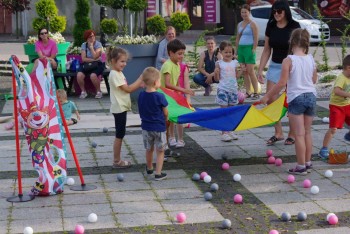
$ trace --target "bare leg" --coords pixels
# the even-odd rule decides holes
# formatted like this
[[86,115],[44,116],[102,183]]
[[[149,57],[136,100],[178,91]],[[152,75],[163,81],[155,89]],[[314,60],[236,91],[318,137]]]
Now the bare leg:
[[[291,128],[294,130],[295,134],[295,148],[297,160],[298,165],[305,165],[306,159],[307,148],[306,143],[311,144],[309,143],[313,144],[311,139],[306,140],[306,131],[305,126],[304,115],[299,115],[289,114]],[[307,137],[311,138],[311,132],[308,132],[309,136]],[[311,119],[310,123],[311,121],[312,123],[312,117]],[[310,154],[310,159],[311,157],[311,152]],[[311,126],[310,124],[310,128],[311,130]]]
[[182,124],[178,124],[176,125],[177,131],[177,133],[178,141],[182,140],[183,142],[183,138],[184,128]]
[[174,133],[175,124],[171,122],[170,122],[168,130],[169,134],[168,132],[169,136],[169,138],[175,138],[175,131]]
[[328,147],[333,137],[337,130],[336,128],[330,128],[326,133],[324,137],[323,143],[323,147]]
[[249,83],[249,89],[250,87],[250,83],[252,84],[254,91],[254,93],[258,93],[258,82],[254,69],[254,64],[246,64],[247,71],[248,75]]
[[248,94],[251,94],[251,89],[250,91],[251,84],[248,72],[246,71],[243,73],[244,77],[244,84],[246,89],[246,93]]
[[81,72],[78,72],[77,77],[77,81],[80,88],[82,92],[85,92],[85,84],[84,80],[85,78],[85,74]]
[[114,163],[115,164],[119,163],[121,159],[121,152],[122,140],[124,139],[119,138],[115,138],[114,144],[113,147]]
[[90,78],[96,90],[96,92],[101,92],[100,85],[101,82],[100,81],[95,73],[92,73],[90,76]]
[[152,148],[148,150],[146,150],[146,161],[147,169],[152,170],[153,168],[153,158],[154,146],[152,146]]
[[313,118],[313,116],[310,116],[304,115],[304,119],[305,137],[306,151],[305,160],[306,162],[310,162],[311,161],[312,149],[312,138],[311,129]]
[[[284,137],[283,135],[282,126],[282,125],[279,120],[274,126],[275,130],[275,137],[279,139]],[[275,85],[276,84],[270,81],[267,81],[267,88],[266,92],[269,92]],[[269,104],[270,104],[276,100],[279,96],[278,94],[272,97],[271,98],[268,103]]]
[[164,150],[157,150],[156,168],[156,174],[159,175],[160,175],[162,170],[164,159]]

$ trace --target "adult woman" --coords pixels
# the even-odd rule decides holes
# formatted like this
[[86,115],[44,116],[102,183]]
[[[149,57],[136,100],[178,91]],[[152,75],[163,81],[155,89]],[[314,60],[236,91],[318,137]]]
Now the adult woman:
[[[246,90],[246,97],[248,98],[252,96],[254,100],[259,98],[258,89],[258,81],[254,70],[254,66],[256,62],[256,48],[258,44],[258,29],[256,23],[250,19],[250,7],[248,4],[244,4],[241,8],[241,16],[243,21],[239,23],[237,29],[238,35],[236,38],[236,44],[238,59],[239,63],[246,68],[243,74],[244,76],[244,82]],[[254,90],[254,94],[250,94],[250,90],[252,84]]]
[[[264,48],[261,57],[258,72],[258,79],[260,83],[264,83],[263,78],[263,71],[269,59],[272,51],[272,56],[266,76],[267,81],[266,92],[269,92],[276,84],[279,81],[281,73],[282,60],[288,56],[289,38],[293,30],[300,27],[299,23],[292,19],[291,11],[286,0],[277,0],[272,6],[271,15],[266,28]],[[273,145],[277,141],[285,140],[284,139],[281,122],[277,122],[275,125],[275,134],[267,141],[267,145]],[[285,141],[286,145],[294,144],[293,134],[290,130],[288,137]],[[274,101],[278,98],[278,94],[273,96],[269,102],[270,103]]]
[[86,30],[83,36],[85,41],[81,47],[81,55],[83,63],[86,62],[91,62],[98,61],[98,66],[90,71],[84,71],[83,68],[77,73],[77,81],[79,86],[81,90],[81,93],[79,98],[83,99],[87,97],[87,93],[85,88],[85,84],[84,80],[86,76],[89,76],[97,92],[95,98],[99,99],[102,98],[102,93],[100,87],[100,82],[101,82],[100,78],[104,71],[105,65],[101,60],[102,48],[102,44],[96,40],[95,36],[95,32],[92,30]]
[[205,90],[204,96],[209,96],[212,89],[211,86],[212,83],[218,83],[218,82],[214,80],[214,78],[215,62],[220,59],[222,59],[222,55],[220,54],[218,49],[216,47],[216,43],[214,37],[210,36],[206,38],[206,44],[207,50],[203,51],[200,55],[200,56],[197,69],[201,73],[198,73],[194,76],[193,81],[199,85],[204,86]]
[[161,68],[161,67],[163,64],[169,57],[167,49],[167,46],[168,42],[176,38],[176,31],[174,27],[170,26],[168,26],[166,30],[165,37],[159,44],[156,60],[156,67],[159,71]]
[[[41,28],[38,32],[38,40],[35,44],[35,50],[38,55],[40,59],[47,59],[51,64],[52,69],[56,69],[57,67],[57,63],[56,56],[58,52],[58,50],[57,45],[55,41],[49,38],[48,31],[46,28]],[[38,66],[38,60],[35,60],[34,64],[33,71],[35,71],[37,66]]]

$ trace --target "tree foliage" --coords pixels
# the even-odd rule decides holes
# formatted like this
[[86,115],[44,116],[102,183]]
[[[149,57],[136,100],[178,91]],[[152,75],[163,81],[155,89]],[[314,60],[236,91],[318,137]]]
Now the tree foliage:
[[64,16],[59,16],[58,13],[58,9],[56,5],[54,0],[39,0],[35,5],[37,14],[39,17],[34,19],[32,23],[32,25],[35,30],[38,30],[43,27],[43,22],[45,22],[45,26],[44,27],[47,27],[50,31],[55,32],[62,32],[65,30],[66,26],[66,17]]
[[21,12],[26,10],[30,10],[31,8],[29,7],[30,3],[30,0],[0,0],[0,6],[6,9],[10,12],[14,14],[18,13],[16,12]]
[[76,11],[74,15],[75,17],[75,24],[73,29],[74,45],[75,46],[81,46],[84,41],[83,35],[85,30],[91,29],[92,25],[91,20],[89,16],[90,8],[89,1],[87,0],[76,0],[77,8],[76,6]]

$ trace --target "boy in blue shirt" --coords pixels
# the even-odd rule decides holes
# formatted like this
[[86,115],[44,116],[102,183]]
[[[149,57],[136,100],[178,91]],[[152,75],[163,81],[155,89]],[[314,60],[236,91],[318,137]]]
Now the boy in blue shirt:
[[141,122],[143,141],[146,151],[146,171],[148,175],[153,174],[153,155],[154,147],[156,147],[157,158],[156,161],[156,169],[155,180],[162,180],[166,178],[167,174],[162,172],[164,157],[164,152],[167,147],[166,132],[166,122],[168,119],[168,110],[167,108],[168,104],[165,98],[164,94],[157,92],[157,90],[160,86],[160,73],[155,67],[147,67],[142,74],[142,78],[146,88],[145,91],[141,92],[138,99],[138,106]]
[[[67,126],[74,125],[72,124],[77,124],[78,120],[80,120],[80,115],[76,106],[74,102],[70,101],[67,100],[67,95],[66,91],[62,89],[58,89],[57,92],[57,96],[60,102],[61,102],[62,108],[64,115],[62,118],[64,117],[66,121]],[[75,113],[77,118],[78,119],[72,118],[72,113]]]

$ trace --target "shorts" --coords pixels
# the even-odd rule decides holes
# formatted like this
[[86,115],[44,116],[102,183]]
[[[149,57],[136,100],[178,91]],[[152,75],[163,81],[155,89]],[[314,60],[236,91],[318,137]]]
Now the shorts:
[[267,73],[266,74],[266,78],[267,80],[272,82],[276,84],[280,79],[281,72],[282,66],[282,64],[276,63],[272,61],[270,61],[270,62]]
[[229,92],[218,88],[217,90],[216,103],[220,105],[221,106],[232,106],[237,104],[238,102],[237,92]]
[[336,128],[340,129],[343,128],[344,122],[348,125],[350,126],[350,105],[342,106],[338,106],[329,104],[329,113],[330,111],[329,118],[329,128]]
[[312,93],[304,93],[302,94],[301,94],[288,103],[288,113],[296,115],[302,115],[313,116],[315,115],[316,105],[316,96]]
[[256,64],[256,52],[253,53],[252,48],[253,50],[253,45],[239,45],[238,48],[238,52],[237,50],[238,55],[238,59],[239,63],[248,64]]
[[158,151],[162,151],[166,149],[167,145],[166,134],[165,132],[161,132],[153,131],[142,130],[142,133],[144,146],[146,150],[150,150],[154,145]]
[[120,113],[113,113],[114,118],[115,120],[115,124],[116,132],[115,134],[116,138],[123,139],[125,135],[126,131],[126,125],[127,115],[127,111]]

